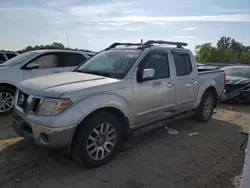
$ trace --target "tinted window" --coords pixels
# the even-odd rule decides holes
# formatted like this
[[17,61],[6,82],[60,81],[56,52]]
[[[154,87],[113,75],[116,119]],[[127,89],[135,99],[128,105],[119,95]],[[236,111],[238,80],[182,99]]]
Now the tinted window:
[[175,61],[176,72],[177,76],[182,76],[190,74],[192,70],[192,66],[190,58],[188,54],[185,54],[173,53],[174,63]]
[[0,62],[4,62],[5,60],[5,58],[3,54],[0,54]]
[[59,56],[59,66],[62,67],[66,67],[79,66],[82,62],[86,60],[87,58],[80,54],[70,53],[61,53]]
[[160,53],[154,52],[149,54],[148,54],[143,62],[142,69],[150,69],[148,68],[154,69],[155,72],[155,76],[152,78],[155,79],[166,78],[170,76],[169,71],[169,66],[167,54]]
[[47,54],[49,55],[44,55],[40,57],[39,57],[35,60],[32,62],[38,64],[39,68],[51,68],[58,67],[58,59],[57,55],[53,54]]
[[0,66],[4,66],[7,67],[11,66],[15,66],[24,62],[27,62],[31,60],[36,57],[39,53],[38,52],[30,51],[31,52],[27,52],[17,56],[7,61]]
[[250,68],[234,68],[230,69],[225,69],[225,72],[227,76],[232,76],[239,77],[250,78]]
[[6,53],[6,55],[8,58],[9,59],[10,59],[16,56],[16,54],[10,53]]

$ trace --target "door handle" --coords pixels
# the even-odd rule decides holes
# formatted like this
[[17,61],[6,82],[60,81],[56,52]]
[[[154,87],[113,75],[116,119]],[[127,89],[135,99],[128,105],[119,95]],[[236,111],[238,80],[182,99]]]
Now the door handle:
[[174,86],[174,84],[170,82],[166,85],[166,86],[170,88]]
[[191,83],[197,83],[197,80],[193,79],[192,78]]
[[57,70],[52,71],[55,73],[59,73],[63,71]]

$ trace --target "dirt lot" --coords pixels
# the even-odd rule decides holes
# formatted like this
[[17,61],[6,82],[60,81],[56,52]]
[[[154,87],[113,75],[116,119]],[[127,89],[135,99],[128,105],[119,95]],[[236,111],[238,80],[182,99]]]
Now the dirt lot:
[[[189,120],[184,120],[175,122],[167,126],[173,128],[179,131],[179,135],[169,135],[165,128],[160,128],[153,133],[149,132],[136,137],[132,137],[126,145],[125,151],[109,164],[93,170],[89,170],[81,166],[76,162],[70,160],[66,151],[53,151],[42,148],[37,148],[21,139],[14,134],[11,127],[11,117],[0,117],[0,148],[7,147],[0,152],[0,187],[8,188],[21,187],[27,188],[36,187],[40,188],[44,187],[48,188],[53,187],[68,188],[72,187],[97,188],[105,187],[110,188],[147,188],[152,187],[156,188],[211,187],[224,187],[228,188],[235,187],[240,187],[242,170],[244,161],[244,152],[240,151],[239,147],[243,140],[243,136],[239,132],[243,130],[250,130],[250,106],[240,106],[220,105],[211,122],[204,124]],[[196,131],[199,135],[189,136],[188,134]]]

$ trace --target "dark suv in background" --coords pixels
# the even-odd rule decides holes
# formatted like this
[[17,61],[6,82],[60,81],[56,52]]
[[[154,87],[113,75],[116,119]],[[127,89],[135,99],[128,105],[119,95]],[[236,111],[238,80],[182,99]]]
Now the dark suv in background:
[[10,59],[18,55],[18,53],[10,51],[0,51],[0,64],[1,64]]

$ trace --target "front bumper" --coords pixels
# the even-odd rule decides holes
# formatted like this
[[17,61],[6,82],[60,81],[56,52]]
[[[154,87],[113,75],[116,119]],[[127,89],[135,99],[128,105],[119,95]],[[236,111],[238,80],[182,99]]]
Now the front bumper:
[[221,102],[224,101],[229,100],[233,98],[237,98],[243,101],[250,101],[250,89],[246,89],[241,88],[237,89],[236,89],[232,91],[224,90],[225,92],[223,96],[224,97],[221,97],[219,101]]
[[220,101],[224,99],[225,98],[226,90],[223,90],[222,94],[218,97],[218,101]]
[[17,110],[14,109],[12,115],[13,113],[13,128],[18,135],[25,138],[29,138],[33,139],[35,143],[39,145],[44,146],[51,148],[65,148],[71,145],[75,130],[77,126],[78,125],[75,125],[68,127],[57,128],[45,127],[31,122],[27,120],[23,114]]

